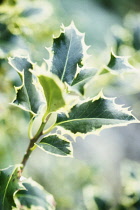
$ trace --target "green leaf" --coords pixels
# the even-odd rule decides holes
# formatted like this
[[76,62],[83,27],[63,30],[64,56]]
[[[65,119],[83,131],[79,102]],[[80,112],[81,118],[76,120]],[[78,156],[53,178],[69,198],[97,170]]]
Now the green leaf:
[[82,94],[84,94],[84,86],[97,72],[97,70],[92,68],[87,68],[89,69],[81,69],[79,73],[78,73],[76,77],[73,81],[71,85],[75,88]]
[[35,76],[29,71],[33,69],[33,64],[25,57],[14,57],[16,58],[11,58],[9,59],[9,63],[18,73],[21,79],[22,83],[23,84],[19,87],[16,87],[16,98],[13,102],[13,104],[17,105],[19,107],[24,110],[33,113],[31,114],[35,114],[37,113],[42,102],[41,99],[39,92],[36,87],[34,83],[35,81]]
[[44,190],[44,188],[36,182],[34,181],[30,178],[31,179],[25,179],[22,183],[26,190],[22,190],[16,193],[16,194],[14,197],[17,208],[15,209],[21,209],[21,205],[22,207],[22,209],[27,210],[55,210],[55,202],[53,197],[51,194]]
[[84,94],[86,97],[90,97],[90,98],[95,96],[103,89],[104,89],[104,93],[108,95],[115,96],[121,95],[128,94],[132,93],[133,94],[137,93],[139,90],[138,82],[137,82],[140,78],[140,76],[139,71],[132,66],[128,63],[128,57],[116,56],[112,53],[111,58],[108,65],[103,67],[89,82],[85,84],[84,89]]
[[108,69],[109,67],[109,69],[117,72],[117,71],[122,73],[123,72],[130,72],[135,70],[135,68],[129,64],[128,59],[128,57],[121,56],[117,56],[113,53],[111,53],[111,57],[109,62],[107,66]]
[[53,48],[52,46],[53,55],[51,68],[51,72],[59,77],[61,81],[66,82],[67,82],[70,86],[76,74],[77,69],[77,65],[81,66],[82,65],[82,61],[85,49],[87,48],[85,44],[84,43],[84,35],[77,30],[73,23],[71,25],[67,27],[63,27],[63,30],[58,38],[55,38],[53,42]]
[[36,143],[36,145],[44,151],[48,152],[49,153],[61,156],[71,156],[72,154],[72,149],[71,142],[67,140],[64,136],[53,134],[55,135],[50,135],[43,138],[40,143]]
[[11,210],[13,205],[14,207],[15,205],[13,197],[16,192],[24,188],[19,181],[21,168],[21,165],[14,165],[16,166],[11,166],[5,169],[0,170],[0,209],[3,210]]
[[39,74],[38,77],[40,83],[43,89],[44,93],[47,103],[47,108],[46,113],[54,112],[61,108],[65,106],[65,103],[62,92],[63,90],[63,85],[59,79],[54,75],[47,75]]
[[90,132],[95,133],[105,128],[108,128],[116,126],[121,126],[136,122],[138,121],[135,118],[127,108],[122,108],[122,106],[115,104],[113,99],[106,98],[100,93],[96,98],[92,99],[89,100],[77,105],[72,108],[68,115],[68,117],[63,113],[62,113],[58,115],[56,125],[70,131],[75,134],[77,133],[81,133],[85,134]]

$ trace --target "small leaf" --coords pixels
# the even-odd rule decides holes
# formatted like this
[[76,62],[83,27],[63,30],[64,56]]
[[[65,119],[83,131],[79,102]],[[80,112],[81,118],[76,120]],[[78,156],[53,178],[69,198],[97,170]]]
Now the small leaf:
[[135,70],[135,68],[129,64],[128,59],[128,57],[121,56],[117,56],[113,53],[111,53],[111,57],[109,62],[107,66],[110,70],[122,72],[127,72],[131,71],[130,72]]
[[95,98],[77,105],[73,107],[69,113],[69,117],[68,117],[63,113],[58,115],[56,125],[70,131],[75,134],[77,133],[81,133],[85,134],[90,132],[95,133],[105,128],[108,128],[116,126],[121,126],[136,122],[138,121],[135,118],[127,108],[122,108],[122,106],[115,104],[113,99],[106,98],[102,95],[100,94]]
[[9,59],[9,63],[18,73],[21,79],[22,83],[23,84],[19,87],[16,87],[16,99],[12,102],[19,107],[24,110],[33,113],[31,114],[35,114],[37,113],[42,102],[40,96],[39,92],[36,87],[33,83],[35,79],[35,77],[31,72],[30,70],[33,69],[33,64],[25,57],[14,57],[16,58],[11,58]]
[[62,92],[63,88],[60,80],[54,75],[47,75],[39,74],[38,77],[40,83],[43,89],[44,93],[47,103],[47,109],[46,113],[48,113],[56,111],[61,108],[65,106],[65,103]]
[[0,170],[0,209],[3,210],[11,210],[13,205],[14,207],[15,205],[13,197],[16,192],[24,188],[19,181],[20,176],[21,166],[19,165],[14,165],[16,166],[11,166],[5,169]]
[[71,85],[75,88],[82,94],[84,94],[84,86],[97,72],[97,70],[92,68],[87,68],[89,69],[81,69],[79,73],[78,73],[76,77],[73,81]]
[[84,35],[79,32],[76,28],[73,23],[70,26],[66,27],[64,27],[64,32],[63,30],[59,37],[54,39],[52,50],[53,52],[53,56],[52,60],[51,71],[52,73],[57,75],[63,82],[67,82],[70,86],[76,74],[77,69],[77,65],[81,66],[84,53],[84,50],[87,48],[85,44],[84,43]]
[[53,197],[51,194],[44,190],[44,188],[36,182],[31,179],[25,179],[22,183],[26,190],[22,190],[16,193],[16,194],[14,197],[17,208],[15,209],[21,209],[21,205],[22,207],[22,209],[27,210],[47,210],[55,210],[55,202]]
[[70,141],[68,141],[64,136],[53,134],[55,135],[50,135],[46,137],[43,138],[40,143],[35,144],[44,151],[49,152],[49,153],[61,156],[71,156],[72,150],[71,144]]

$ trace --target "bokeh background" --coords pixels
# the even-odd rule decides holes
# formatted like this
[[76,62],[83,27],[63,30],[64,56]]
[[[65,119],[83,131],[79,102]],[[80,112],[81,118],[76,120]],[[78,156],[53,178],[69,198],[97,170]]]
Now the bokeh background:
[[[101,84],[97,81],[90,90],[90,85],[87,93],[95,95],[103,87],[104,95],[112,97],[117,97],[116,102],[127,106],[131,106],[136,117],[140,120],[140,0],[134,0],[50,0],[1,0],[0,3],[0,168],[4,168],[12,164],[20,163],[28,144],[28,138],[27,134],[29,119],[28,114],[10,104],[15,95],[13,86],[20,85],[20,80],[17,74],[10,66],[7,59],[9,56],[22,55],[29,55],[31,59],[39,65],[43,63],[43,58],[47,59],[49,55],[45,47],[50,47],[52,43],[52,37],[59,35],[62,23],[67,27],[73,20],[79,31],[85,32],[85,40],[86,44],[91,46],[88,52],[91,56],[87,60],[88,64],[99,69],[109,61],[111,49],[117,55],[121,55],[130,56],[129,61],[138,71],[138,74],[126,76],[125,78],[118,77],[104,78]],[[108,129],[101,132],[99,136],[93,135],[89,135],[85,139],[77,138],[73,144],[74,150],[74,158],[61,158],[52,156],[37,149],[32,154],[23,174],[26,177],[31,177],[36,181],[43,185],[45,189],[54,195],[57,204],[56,210],[121,210],[125,209],[136,210],[140,209],[140,124],[133,124],[126,127]]]

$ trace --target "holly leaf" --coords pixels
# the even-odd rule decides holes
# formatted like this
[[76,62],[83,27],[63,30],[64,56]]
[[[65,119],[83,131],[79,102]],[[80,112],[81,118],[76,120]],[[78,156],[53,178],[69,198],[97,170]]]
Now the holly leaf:
[[34,181],[30,178],[31,179],[25,179],[22,183],[26,190],[22,190],[16,193],[16,194],[14,197],[14,198],[16,205],[17,208],[14,210],[19,209],[21,209],[21,205],[23,210],[33,210],[37,209],[46,210],[55,210],[55,202],[53,196],[49,193],[40,185],[36,182]]
[[88,81],[89,83],[89,81],[97,72],[97,70],[92,68],[87,68],[89,69],[80,69],[79,73],[77,75],[73,81],[71,85],[75,88],[82,94],[84,94],[84,86]]
[[9,58],[9,63],[18,73],[21,79],[22,83],[23,84],[19,87],[17,87],[15,88],[16,92],[16,97],[14,101],[13,100],[13,104],[26,111],[30,112],[34,115],[38,112],[39,108],[42,103],[40,95],[38,90],[34,83],[35,81],[35,76],[29,71],[33,69],[33,64],[25,57],[16,57],[14,58]]
[[40,83],[43,89],[44,94],[46,99],[47,104],[47,108],[46,113],[47,114],[51,112],[54,112],[65,106],[65,103],[62,92],[64,88],[63,85],[59,79],[54,75],[50,74],[47,75],[39,74],[38,77]]
[[69,141],[63,136],[56,134],[52,135],[50,135],[45,137],[38,143],[36,143],[37,146],[44,151],[45,151],[52,154],[62,156],[71,156],[72,154],[72,149],[71,142]]
[[68,114],[68,116],[63,113],[59,114],[57,118],[56,125],[65,129],[70,131],[75,134],[78,133],[84,134],[92,132],[92,133],[96,133],[105,128],[110,128],[110,127],[127,125],[128,124],[137,122],[136,118],[135,118],[127,108],[122,108],[122,106],[115,104],[114,99],[110,99],[105,97],[100,93],[96,98],[83,102],[82,103],[75,106],[74,106]]
[[128,57],[124,56],[116,56],[112,51],[111,55],[110,60],[107,66],[108,69],[114,71],[118,72],[117,71],[121,73],[126,72],[131,72],[137,70],[131,65],[130,65],[128,61]]
[[15,207],[15,203],[13,197],[16,192],[20,190],[23,190],[24,188],[20,182],[19,182],[21,167],[21,165],[14,165],[16,166],[11,166],[5,169],[0,170],[0,209],[3,210],[11,210],[14,205]]
[[105,66],[97,73],[95,77],[92,78],[89,82],[85,84],[84,89],[84,95],[86,95],[88,97],[92,97],[96,95],[103,89],[104,89],[104,92],[109,95],[117,95],[119,92],[119,95],[126,94],[135,93],[137,92],[139,88],[136,84],[137,84],[136,80],[139,80],[140,75],[138,70],[131,66],[128,61],[128,57],[118,56],[114,55],[114,53],[111,53],[111,57],[109,62],[107,66]]
[[70,86],[76,74],[77,70],[77,65],[82,66],[82,61],[84,53],[87,48],[87,47],[84,43],[84,35],[78,31],[73,23],[71,23],[71,25],[67,27],[63,27],[63,30],[58,38],[54,38],[53,43],[52,51],[53,53],[52,59],[51,70],[52,73],[57,75],[61,81],[66,82],[67,82]]

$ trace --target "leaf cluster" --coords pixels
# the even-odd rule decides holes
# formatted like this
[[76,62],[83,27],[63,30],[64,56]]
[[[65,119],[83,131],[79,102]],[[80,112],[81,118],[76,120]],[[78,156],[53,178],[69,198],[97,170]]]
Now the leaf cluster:
[[[18,57],[10,58],[9,61],[10,65],[17,71],[21,79],[22,83],[20,87],[16,87],[16,97],[13,102],[13,104],[30,113],[31,117],[31,121],[29,129],[29,134],[30,132],[32,137],[32,127],[36,118],[40,115],[42,116],[42,120],[41,125],[49,122],[50,116],[54,113],[56,113],[56,121],[45,130],[44,128],[41,130],[42,138],[40,142],[35,145],[45,149],[46,151],[58,154],[62,152],[66,155],[70,155],[68,147],[71,147],[71,142],[66,139],[63,135],[68,134],[75,138],[75,135],[84,135],[88,133],[97,133],[104,128],[126,125],[137,121],[128,109],[116,104],[113,99],[105,97],[101,91],[102,85],[98,90],[98,94],[94,97],[90,96],[87,98],[86,94],[86,89],[91,89],[90,84],[95,83],[107,74],[114,75],[120,75],[131,72],[135,73],[136,70],[129,64],[126,57],[115,56],[112,52],[109,63],[100,70],[85,66],[82,62],[87,55],[87,50],[88,48],[84,42],[84,35],[77,30],[73,23],[67,27],[63,26],[59,37],[53,39],[53,47],[48,49],[50,54],[50,59],[45,61],[47,65],[42,64],[41,67],[33,63],[27,57]],[[48,133],[56,128],[54,136]],[[62,144],[58,151],[57,143]],[[57,132],[60,132],[59,137]]]
[[[87,54],[87,50],[88,48],[84,42],[84,35],[78,31],[73,22],[69,27],[63,27],[59,36],[53,39],[53,43],[52,47],[48,49],[50,56],[49,60],[45,60],[40,66],[32,62],[29,57],[24,57],[18,56],[13,58],[9,58],[9,63],[17,72],[21,80],[21,85],[15,88],[16,96],[12,103],[15,106],[29,113],[30,119],[28,132],[30,141],[28,148],[22,162],[22,166],[11,166],[9,169],[1,170],[0,177],[6,181],[0,183],[2,189],[0,196],[0,204],[2,209],[6,208],[11,210],[11,206],[16,206],[18,209],[21,205],[27,207],[30,209],[40,206],[44,209],[54,209],[54,204],[50,204],[46,196],[46,192],[32,180],[27,180],[20,185],[19,179],[22,177],[18,175],[19,171],[21,173],[32,151],[37,147],[46,152],[63,157],[71,157],[73,153],[72,144],[68,137],[69,134],[74,139],[78,136],[84,136],[91,133],[98,134],[102,129],[117,126],[122,126],[138,122],[138,121],[127,108],[116,104],[114,98],[105,97],[102,91],[102,85],[101,85],[94,91],[94,84],[98,83],[98,81],[102,82],[106,75],[124,76],[127,73],[135,73],[136,70],[129,64],[126,58],[117,56],[112,53],[109,63],[101,69],[95,69],[84,64]],[[35,123],[39,118],[40,120],[37,131],[33,132]],[[91,94],[87,96],[87,89],[90,89]]]

